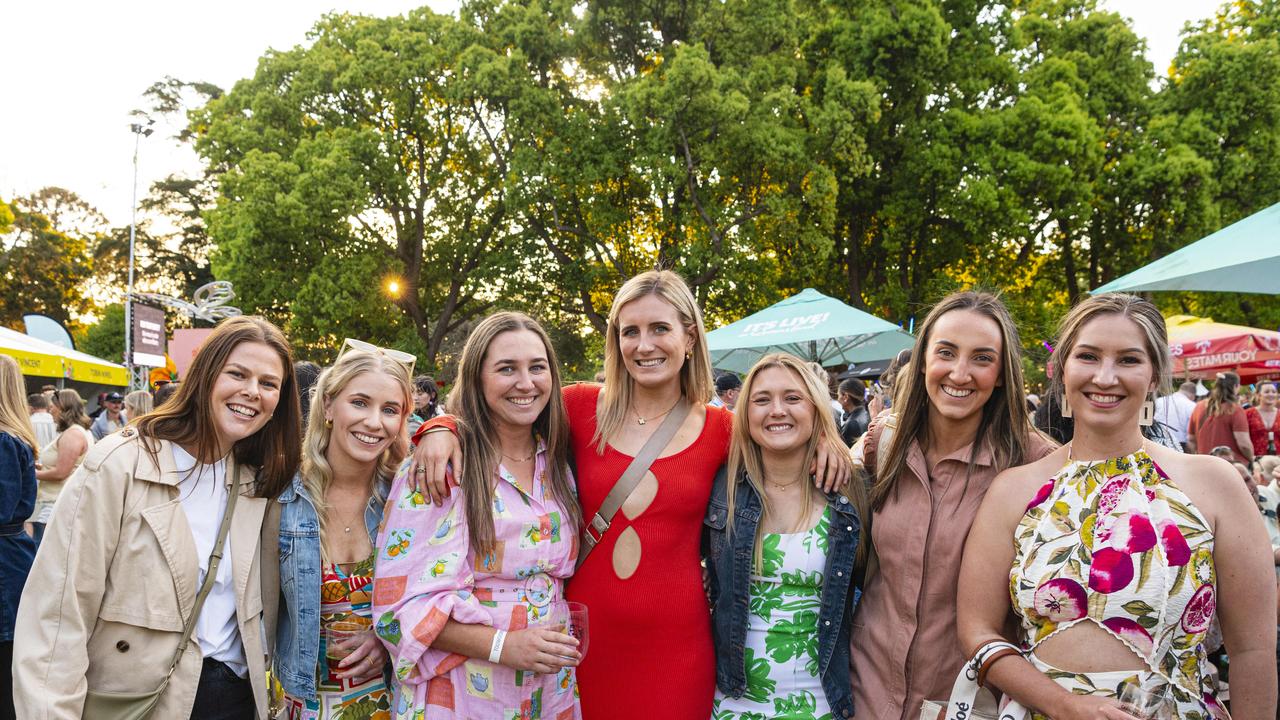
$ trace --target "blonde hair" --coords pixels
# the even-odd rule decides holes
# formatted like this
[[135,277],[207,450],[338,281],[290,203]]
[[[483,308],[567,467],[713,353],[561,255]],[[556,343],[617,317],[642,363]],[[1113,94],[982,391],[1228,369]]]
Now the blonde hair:
[[941,317],[953,311],[970,311],[991,319],[999,328],[1002,345],[1000,353],[1001,381],[986,401],[968,462],[968,474],[972,474],[980,448],[985,444],[992,448],[994,469],[999,472],[1029,461],[1032,435],[1036,434],[1027,409],[1018,330],[1008,310],[996,294],[978,291],[961,291],[946,296],[932,308],[921,325],[908,361],[901,366],[894,379],[893,411],[897,417],[897,427],[886,447],[879,447],[877,453],[885,453],[884,460],[875,464],[884,468],[883,474],[876,472],[871,494],[873,508],[879,508],[894,489],[906,466],[911,443],[920,439],[922,447],[927,444],[928,416],[931,406],[923,376],[925,363],[934,329]]
[[130,393],[124,397],[124,404],[127,416],[131,422],[138,417],[150,412],[154,409],[153,397],[150,393],[144,390],[139,390]]
[[678,274],[667,270],[655,270],[639,274],[626,282],[617,292],[609,312],[605,343],[605,383],[600,395],[600,406],[597,417],[597,429],[592,441],[596,446],[596,454],[603,454],[608,439],[618,434],[625,424],[634,396],[634,382],[627,371],[620,347],[619,315],[624,305],[648,295],[657,295],[675,309],[686,332],[693,336],[693,344],[680,370],[681,393],[693,404],[707,403],[713,395],[714,382],[702,315],[688,286]]
[[1130,320],[1141,330],[1144,348],[1153,370],[1154,393],[1158,396],[1166,392],[1171,382],[1172,360],[1168,344],[1166,323],[1160,312],[1152,303],[1138,296],[1121,293],[1104,293],[1083,299],[1064,316],[1058,327],[1057,342],[1049,361],[1052,378],[1052,391],[1058,398],[1065,398],[1064,373],[1066,361],[1076,345],[1083,326],[1101,316],[1118,315]]
[[463,471],[458,481],[464,497],[471,546],[481,559],[493,553],[496,541],[493,514],[495,490],[493,479],[500,463],[501,453],[495,438],[493,412],[486,401],[483,386],[484,362],[493,341],[499,334],[523,330],[535,333],[544,345],[551,381],[548,403],[533,423],[533,433],[545,442],[548,462],[544,479],[557,502],[567,514],[561,527],[572,537],[580,526],[581,513],[567,467],[570,450],[567,412],[563,400],[558,362],[550,339],[539,323],[522,313],[502,311],[485,318],[472,332],[464,345],[454,386],[448,397],[447,406],[456,415],[463,456]]
[[24,381],[17,361],[7,355],[0,355],[0,432],[6,432],[16,437],[32,449],[33,453],[38,451],[36,436],[28,414]]
[[[412,410],[412,395],[408,369],[402,364],[375,352],[352,350],[344,354],[330,367],[321,372],[314,386],[314,398],[310,405],[307,425],[302,445],[300,473],[303,485],[311,499],[319,521],[322,559],[326,562],[329,556],[325,539],[328,512],[327,491],[333,480],[333,470],[326,457],[333,430],[325,418],[326,408],[352,381],[367,373],[381,373],[395,380],[401,391],[401,424],[396,437],[383,453],[369,481],[371,491],[380,483],[391,479],[408,451],[408,443],[405,434],[407,419]],[[363,510],[360,515],[362,529],[364,516]]]
[[[736,490],[740,476],[750,485],[760,499],[763,513],[754,543],[755,566],[759,569],[762,556],[760,538],[765,518],[772,512],[763,484],[765,476],[762,450],[751,435],[748,405],[757,378],[765,370],[777,368],[789,371],[801,381],[801,387],[812,409],[814,420],[813,430],[807,442],[803,467],[807,469],[814,462],[820,448],[824,447],[829,455],[844,463],[852,476],[852,464],[847,447],[843,443],[829,406],[828,391],[821,378],[815,375],[810,365],[788,353],[774,353],[762,357],[744,379],[740,395],[741,409],[734,414],[732,436],[727,464],[727,482],[726,493],[729,519],[735,518]],[[866,530],[869,517],[866,486],[855,477],[841,492],[851,502]],[[805,494],[804,507],[800,517],[808,519],[815,491],[808,476],[797,479],[810,489]],[[857,550],[857,563],[860,567],[866,560],[871,537],[865,532]],[[733,522],[727,524],[731,535]]]

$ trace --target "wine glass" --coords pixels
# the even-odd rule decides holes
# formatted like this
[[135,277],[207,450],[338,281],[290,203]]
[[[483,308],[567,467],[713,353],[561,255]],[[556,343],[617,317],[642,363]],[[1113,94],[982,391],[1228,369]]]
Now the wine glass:
[[1142,720],[1173,720],[1174,716],[1172,702],[1167,688],[1161,691],[1153,691],[1144,689],[1140,684],[1134,682],[1124,684],[1117,699],[1121,704],[1124,711]]

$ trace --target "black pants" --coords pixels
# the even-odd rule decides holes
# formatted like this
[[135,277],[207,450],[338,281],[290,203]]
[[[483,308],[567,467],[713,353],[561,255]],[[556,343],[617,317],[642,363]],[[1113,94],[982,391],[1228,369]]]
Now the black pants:
[[250,681],[239,677],[224,663],[207,657],[204,662],[190,720],[255,720],[256,708]]
[[0,720],[15,720],[16,716],[13,701],[11,668],[12,662],[13,641],[0,642],[0,690]]

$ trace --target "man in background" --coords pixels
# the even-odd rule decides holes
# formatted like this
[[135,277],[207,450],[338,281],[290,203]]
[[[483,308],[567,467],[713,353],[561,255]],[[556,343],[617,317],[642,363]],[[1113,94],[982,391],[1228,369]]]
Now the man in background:
[[710,402],[711,406],[724,407],[732,412],[734,410],[742,382],[738,375],[731,372],[727,372],[716,379],[715,383],[716,393]]
[[1168,427],[1175,441],[1182,447],[1186,447],[1188,429],[1191,417],[1196,405],[1196,383],[1188,381],[1181,384],[1178,390],[1169,395],[1158,398],[1155,402],[1155,417],[1156,421]]
[[43,393],[33,393],[28,396],[28,403],[30,419],[36,435],[38,446],[35,450],[38,454],[41,448],[46,447],[56,439],[57,434],[56,423],[49,411],[50,404],[48,396]]
[[100,440],[104,437],[113,433],[128,423],[123,410],[123,396],[117,392],[109,392],[103,399],[103,410],[95,419],[90,429],[96,440]]

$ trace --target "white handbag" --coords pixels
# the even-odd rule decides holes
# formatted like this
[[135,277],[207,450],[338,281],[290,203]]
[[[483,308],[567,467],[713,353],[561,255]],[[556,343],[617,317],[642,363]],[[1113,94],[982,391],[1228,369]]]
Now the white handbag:
[[981,685],[981,681],[985,679],[987,671],[995,661],[1005,656],[1022,653],[1015,645],[1002,641],[994,641],[984,645],[962,667],[953,686],[950,699],[945,703],[938,701],[923,701],[920,713],[920,720],[1021,720],[1029,715],[1017,701],[1010,702],[1001,712],[993,694]]

